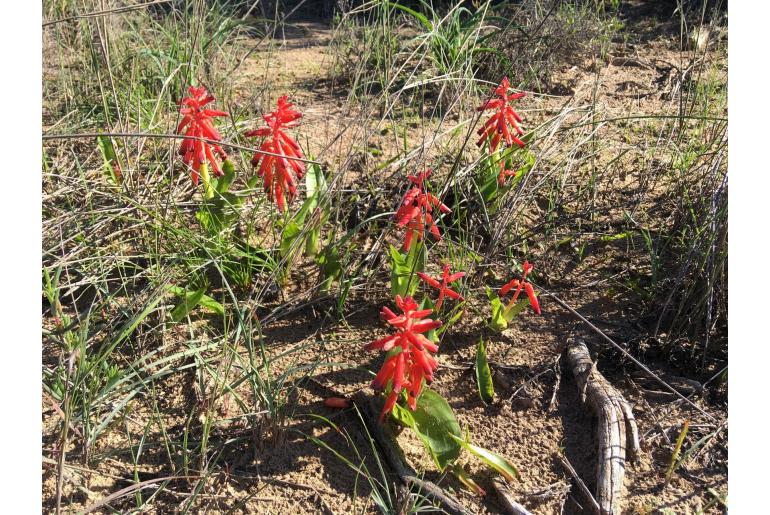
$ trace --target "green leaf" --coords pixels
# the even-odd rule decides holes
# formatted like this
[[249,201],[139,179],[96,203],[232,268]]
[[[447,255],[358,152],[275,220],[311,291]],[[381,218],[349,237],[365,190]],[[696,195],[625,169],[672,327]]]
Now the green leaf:
[[488,286],[486,289],[488,297],[491,303],[492,315],[489,325],[494,331],[500,332],[507,328],[508,322],[504,315],[505,307],[499,297],[493,293],[491,289]]
[[397,295],[404,295],[406,291],[409,273],[406,264],[406,259],[393,245],[389,245],[389,252],[391,260],[391,296],[394,297]]
[[462,448],[458,441],[460,441],[461,429],[447,401],[437,393],[429,389],[424,389],[418,399],[415,412],[396,404],[392,413],[395,419],[414,430],[423,443],[439,469],[442,471],[459,456]]
[[391,261],[391,290],[392,296],[401,295],[401,296],[414,295],[419,285],[419,281],[415,275],[416,272],[424,271],[425,265],[425,254],[423,242],[414,242],[405,256],[397,249],[390,244],[389,250]]
[[178,322],[187,316],[200,302],[205,292],[205,287],[203,287],[193,292],[185,292],[183,299],[171,312],[171,318],[173,322]]
[[516,305],[512,306],[504,311],[503,315],[508,323],[511,321],[528,306],[530,305],[529,297],[525,297],[523,300],[519,301]]
[[320,254],[316,260],[319,266],[322,278],[323,278],[320,289],[322,292],[326,292],[330,289],[333,282],[335,280],[339,277],[342,271],[339,255],[339,251],[336,245],[329,243]]
[[253,175],[253,176],[248,179],[247,178],[246,184],[248,189],[252,190],[256,188],[258,184],[260,177],[257,175]]
[[[200,297],[198,304],[199,305],[221,316],[225,315],[225,311],[223,305],[211,297],[205,294]],[[186,296],[193,292],[188,292],[177,286],[170,285],[166,288],[169,292],[177,296]]]
[[451,438],[464,448],[482,460],[488,466],[503,476],[508,482],[512,482],[516,479],[520,479],[520,475],[516,467],[505,458],[498,454],[481,447],[475,445],[453,434],[452,433]]
[[328,186],[322,170],[320,166],[316,164],[309,164],[307,173],[305,178],[307,193],[306,191],[307,198],[315,197],[315,204],[310,208],[313,209],[316,207],[322,196],[328,192]]
[[486,354],[485,343],[481,337],[477,349],[476,356],[475,371],[477,383],[481,400],[485,403],[490,404],[494,398],[494,390],[491,373]]
[[203,295],[200,300],[199,303],[200,306],[209,310],[221,316],[225,315],[225,310],[221,303],[206,295]]
[[451,467],[451,471],[460,482],[470,491],[477,495],[483,496],[486,495],[486,491],[478,485],[474,479],[470,477],[464,469],[456,464]]
[[108,136],[100,135],[97,139],[99,149],[100,149],[104,162],[104,170],[106,175],[114,184],[119,185],[121,181],[121,169],[114,146],[112,138]]
[[294,242],[299,236],[301,232],[301,228],[295,220],[290,220],[284,228],[282,235],[280,247],[281,255],[284,257],[288,256]]
[[305,255],[309,257],[314,257],[318,254],[320,246],[320,226],[317,226],[310,230],[305,241]]
[[235,178],[235,171],[234,167],[232,163],[228,158],[223,163],[222,167],[223,175],[216,179],[216,191],[221,194],[226,193],[231,185]]
[[433,31],[433,25],[426,16],[408,7],[398,3],[392,2],[387,2],[387,5],[398,9],[409,14],[419,21],[427,30],[429,32]]

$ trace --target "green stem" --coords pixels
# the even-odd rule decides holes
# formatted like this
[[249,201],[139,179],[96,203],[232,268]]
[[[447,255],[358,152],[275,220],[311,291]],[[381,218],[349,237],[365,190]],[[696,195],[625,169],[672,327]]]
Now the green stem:
[[210,182],[210,178],[208,170],[208,164],[205,162],[200,164],[201,165],[199,170],[203,185],[204,189],[204,198],[207,200],[214,198],[214,192]]

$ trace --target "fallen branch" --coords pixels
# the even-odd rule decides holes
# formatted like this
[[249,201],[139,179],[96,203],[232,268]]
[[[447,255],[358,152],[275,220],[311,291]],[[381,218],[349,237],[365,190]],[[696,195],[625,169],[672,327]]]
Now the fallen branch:
[[614,515],[620,513],[620,502],[625,468],[626,454],[632,459],[638,455],[639,447],[638,429],[630,406],[620,393],[599,373],[591,359],[585,343],[581,341],[573,341],[567,345],[567,363],[575,376],[582,402],[590,407],[598,419],[598,431],[599,461],[597,471],[596,501],[602,515]]
[[[375,440],[389,466],[398,476],[407,490],[416,490],[425,496],[440,504],[445,512],[451,515],[469,515],[469,513],[457,499],[432,482],[418,477],[417,473],[408,463],[387,425],[379,423],[378,416],[379,408],[374,405],[374,399],[359,391],[353,397],[353,401],[357,407],[362,419],[357,420],[362,423],[363,432]],[[321,390],[326,397],[344,397],[332,388],[311,377],[308,382],[313,384]],[[399,488],[399,497],[403,492]]]
[[359,394],[355,400],[361,414],[364,419],[365,429],[377,442],[386,460],[390,466],[397,474],[403,483],[410,489],[416,489],[421,493],[439,503],[447,514],[454,515],[465,515],[469,513],[457,499],[432,482],[418,477],[416,472],[407,462],[388,427],[378,422],[377,409],[374,405],[374,399],[366,399]]
[[557,458],[562,466],[571,476],[576,483],[586,499],[589,503],[589,507],[592,513],[599,514],[601,509],[595,498],[569,461],[563,456],[559,455]]
[[707,412],[692,401],[679,392],[637,359],[582,315],[564,301],[552,293],[539,286],[537,287],[553,299],[559,304],[584,323],[593,331],[601,337],[630,360],[648,375],[654,379],[668,390],[702,414],[711,420],[716,420],[715,416]]
[[531,512],[527,510],[524,506],[518,503],[505,482],[499,478],[495,478],[493,481],[493,485],[496,492],[505,509],[505,511],[511,515],[531,515]]

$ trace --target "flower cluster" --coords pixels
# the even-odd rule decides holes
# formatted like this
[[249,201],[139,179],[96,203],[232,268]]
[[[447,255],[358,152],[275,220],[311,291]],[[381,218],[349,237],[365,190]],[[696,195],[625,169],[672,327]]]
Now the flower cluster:
[[[510,147],[515,144],[522,148],[526,145],[520,138],[524,133],[518,124],[522,122],[521,118],[508,102],[519,99],[525,96],[524,92],[509,94],[510,82],[505,76],[494,92],[497,97],[486,101],[482,106],[478,107],[478,111],[497,110],[477,132],[481,136],[476,145],[481,146],[486,140],[489,144],[489,153],[495,152],[502,140]],[[505,177],[515,175],[514,171],[505,169],[505,160],[500,160],[500,171],[497,182],[502,185],[505,181]]]
[[448,213],[452,211],[434,195],[426,191],[425,182],[431,173],[431,169],[427,169],[416,176],[407,177],[413,185],[406,193],[395,215],[398,227],[407,227],[403,249],[408,251],[415,236],[418,242],[423,240],[426,225],[437,240],[441,241],[441,235],[431,212],[435,206],[443,213]]
[[514,279],[502,286],[500,290],[500,296],[503,296],[510,292],[513,288],[516,288],[514,294],[509,302],[507,307],[513,306],[516,302],[522,289],[525,291],[530,301],[530,305],[536,314],[541,314],[539,303],[532,286],[526,279],[527,275],[532,271],[533,265],[525,261],[523,265],[523,274],[521,279]]
[[418,310],[418,304],[410,297],[396,296],[396,304],[403,314],[397,315],[387,307],[382,308],[381,317],[398,331],[394,334],[374,341],[365,346],[366,350],[380,350],[391,353],[373,381],[372,387],[384,392],[390,384],[391,390],[387,397],[380,418],[380,422],[392,410],[399,397],[401,390],[406,389],[409,407],[414,410],[422,388],[423,380],[430,384],[438,364],[431,354],[437,352],[438,346],[421,334],[441,326],[442,322],[438,320],[425,319],[433,310]]
[[441,282],[428,276],[428,275],[422,272],[417,272],[417,274],[421,280],[430,286],[439,290],[439,293],[435,307],[436,312],[440,311],[444,298],[448,297],[455,300],[463,300],[463,296],[448,287],[449,284],[465,276],[465,272],[461,271],[454,274],[450,274],[450,268],[448,264],[444,264],[441,280]]
[[[190,138],[185,138],[180,147],[179,152],[183,157],[183,162],[192,168],[192,183],[197,186],[202,165],[209,163],[215,175],[222,175],[221,168],[215,157],[215,153],[223,160],[228,157],[219,145],[206,142],[196,138],[203,138],[217,141],[221,140],[221,136],[213,125],[213,117],[228,116],[227,112],[203,108],[215,99],[204,87],[196,87],[190,86],[188,90],[189,96],[180,101],[180,114],[184,115],[176,131]],[[202,173],[207,174],[205,166]]]
[[288,103],[288,96],[282,96],[277,100],[277,110],[262,116],[268,126],[244,134],[249,137],[265,137],[260,147],[260,152],[255,153],[251,161],[252,165],[258,168],[258,175],[263,178],[264,188],[270,200],[275,200],[280,211],[285,211],[287,202],[291,203],[296,195],[296,180],[292,174],[296,175],[297,180],[302,178],[305,172],[305,164],[296,158],[302,159],[304,156],[297,142],[285,132],[285,129],[296,127],[302,114],[292,108],[294,104]]

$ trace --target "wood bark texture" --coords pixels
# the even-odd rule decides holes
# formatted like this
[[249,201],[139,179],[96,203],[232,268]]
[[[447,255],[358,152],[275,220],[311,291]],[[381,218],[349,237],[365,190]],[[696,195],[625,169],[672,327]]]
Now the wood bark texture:
[[602,515],[619,515],[625,467],[626,457],[632,460],[637,457],[639,449],[638,428],[630,405],[596,368],[590,357],[588,349],[583,341],[576,340],[569,343],[567,347],[567,363],[574,374],[583,404],[589,407],[598,419],[598,451],[599,459],[596,476],[596,499]]

